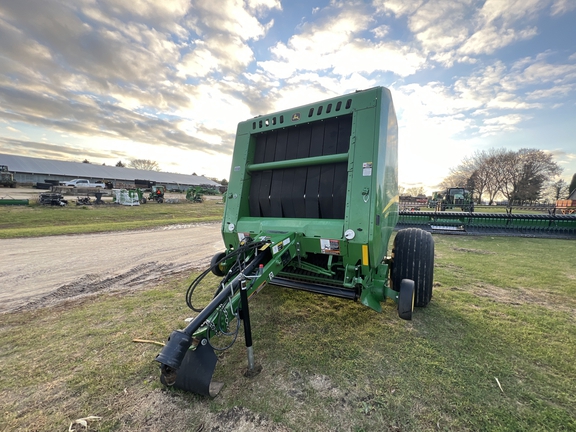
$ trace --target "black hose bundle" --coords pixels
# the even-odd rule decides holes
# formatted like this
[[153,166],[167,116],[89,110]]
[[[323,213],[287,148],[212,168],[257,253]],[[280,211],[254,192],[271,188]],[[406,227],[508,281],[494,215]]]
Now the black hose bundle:
[[201,312],[204,308],[195,307],[192,302],[192,297],[195,290],[203,279],[215,268],[221,263],[230,259],[236,256],[236,260],[234,264],[220,282],[219,285],[214,294],[214,298],[220,293],[223,288],[230,280],[244,269],[246,265],[245,261],[248,254],[249,253],[263,246],[269,242],[267,241],[261,241],[255,242],[251,241],[242,245],[237,249],[232,251],[217,262],[194,279],[189,286],[186,293],[186,303],[189,308],[196,312]]

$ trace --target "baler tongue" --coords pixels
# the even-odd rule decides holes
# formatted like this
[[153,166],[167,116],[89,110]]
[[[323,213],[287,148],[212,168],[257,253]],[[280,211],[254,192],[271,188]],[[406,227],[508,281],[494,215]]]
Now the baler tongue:
[[[223,383],[216,382],[212,382],[212,376],[216,366],[217,358],[213,350],[209,344],[199,344],[196,349],[187,351],[177,372],[176,379],[172,385],[177,388],[190,392],[206,396],[215,397],[223,387]],[[165,376],[161,374],[161,382],[165,385],[171,385],[166,380]]]

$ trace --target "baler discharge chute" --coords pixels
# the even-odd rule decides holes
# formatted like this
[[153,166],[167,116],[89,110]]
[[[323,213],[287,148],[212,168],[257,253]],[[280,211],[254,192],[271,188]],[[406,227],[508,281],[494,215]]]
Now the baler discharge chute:
[[211,264],[211,272],[223,278],[212,301],[202,311],[192,305],[193,282],[187,296],[188,305],[199,313],[185,329],[173,332],[157,360],[161,365],[163,383],[197,393],[214,396],[216,389],[210,383],[216,360],[210,339],[217,333],[234,334],[229,328],[231,321],[243,319],[248,351],[248,369],[254,368],[247,298],[268,283],[357,301],[377,311],[382,311],[381,303],[388,298],[398,304],[400,318],[411,319],[413,306],[426,306],[431,299],[434,256],[434,243],[429,233],[416,229],[399,232],[390,257],[387,246],[398,219],[397,155],[397,123],[390,93],[386,88],[379,87],[241,122],[238,126],[222,228],[226,252],[215,256]]

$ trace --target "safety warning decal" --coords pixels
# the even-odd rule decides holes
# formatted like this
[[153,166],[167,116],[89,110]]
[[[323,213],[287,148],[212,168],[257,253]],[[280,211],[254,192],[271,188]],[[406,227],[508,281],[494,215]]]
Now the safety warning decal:
[[238,237],[240,242],[244,240],[246,238],[250,237],[250,233],[248,232],[238,232]]
[[373,163],[371,162],[364,162],[363,165],[363,176],[371,176],[372,174],[372,169]]
[[339,240],[324,239],[320,239],[320,245],[321,253],[326,254],[340,255],[340,244]]
[[272,251],[274,255],[281,251],[282,249],[290,243],[290,239],[288,238],[287,238],[273,246]]

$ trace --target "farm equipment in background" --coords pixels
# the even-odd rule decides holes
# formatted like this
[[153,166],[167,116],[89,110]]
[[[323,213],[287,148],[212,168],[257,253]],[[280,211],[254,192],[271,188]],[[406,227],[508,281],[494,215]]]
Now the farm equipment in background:
[[15,188],[17,184],[17,183],[14,179],[13,173],[12,173],[8,170],[8,166],[4,165],[0,165],[0,184],[5,187]]
[[135,206],[140,205],[143,198],[143,193],[141,189],[112,189],[113,203],[128,206]]
[[[567,199],[557,201],[554,211],[555,213],[568,214],[576,214],[576,189],[572,189]],[[576,180],[576,173],[574,177]]]
[[[398,231],[392,246],[392,254],[388,256],[389,240],[398,219],[397,152],[397,121],[390,93],[383,86],[255,118],[238,124],[230,181],[222,225],[222,234],[226,250],[213,257],[210,267],[192,282],[186,294],[187,305],[198,313],[184,330],[174,330],[156,360],[160,363],[162,384],[213,397],[222,387],[211,382],[217,359],[215,353],[217,336],[229,335],[233,343],[243,320],[248,362],[247,376],[258,373],[253,351],[248,299],[268,284],[357,301],[376,311],[382,311],[381,302],[390,299],[396,303],[400,319],[411,319],[414,306],[425,307],[432,297],[434,243],[430,233],[417,228]],[[203,308],[195,304],[194,291],[210,272],[222,278],[210,303]]]
[[62,194],[56,193],[39,193],[38,203],[42,205],[60,206],[62,207],[67,205],[68,201],[64,199]]
[[8,195],[9,196],[6,196],[0,197],[0,206],[28,206],[29,204],[29,200],[27,199],[16,199]]
[[553,238],[576,239],[576,214],[513,214],[508,211],[504,213],[478,213],[450,212],[440,213],[435,211],[419,212],[401,211],[396,229],[418,228],[436,234],[510,236],[538,238]]
[[558,200],[556,203],[555,210],[554,208],[555,213],[566,214],[576,214],[576,200]]
[[[137,179],[134,180],[135,188],[139,196],[139,200],[141,204],[145,204],[149,201],[155,201],[160,204],[164,202],[164,196],[167,189],[163,186],[158,186],[155,181]],[[144,195],[148,192],[148,196]]]
[[222,194],[221,193],[218,187],[206,185],[202,185],[195,187],[197,188],[197,192],[201,194],[202,195],[213,195],[213,196]]
[[191,187],[187,189],[186,194],[186,200],[196,203],[200,203],[203,202],[203,198],[200,187]]
[[[160,204],[164,202],[164,196],[167,189],[163,186],[157,186],[156,182],[144,180],[135,180],[135,184],[136,186],[135,191],[138,195],[140,204],[145,204],[149,201],[155,201]],[[148,196],[145,195],[148,193]]]
[[449,188],[446,190],[433,192],[432,198],[428,203],[428,208],[434,208],[438,211],[446,211],[444,210],[459,208],[463,211],[470,212],[474,212],[474,204],[472,194],[467,190],[463,188]]
[[[164,186],[157,186],[155,185],[151,187],[151,189],[147,199],[150,201],[155,201],[159,204],[163,203],[164,202],[164,198],[165,192],[166,190]],[[144,199],[143,203],[146,203],[146,200]]]
[[87,197],[77,197],[76,204],[77,205],[92,205],[92,201],[89,196],[85,196]]

